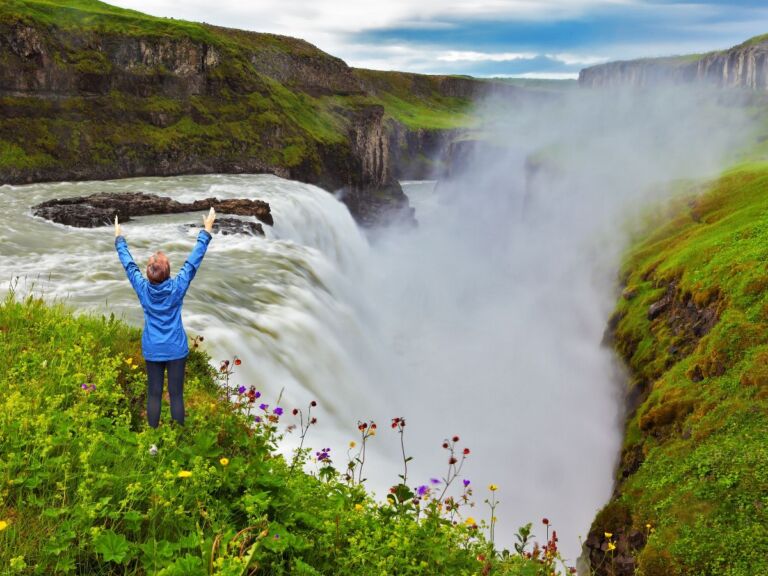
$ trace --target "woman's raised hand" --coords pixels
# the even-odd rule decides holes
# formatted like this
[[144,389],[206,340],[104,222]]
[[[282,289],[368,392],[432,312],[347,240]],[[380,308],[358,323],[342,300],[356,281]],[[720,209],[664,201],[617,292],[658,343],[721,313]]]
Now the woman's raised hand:
[[116,213],[114,222],[115,228],[115,237],[121,236],[122,234],[121,228],[118,221],[118,216]]
[[204,229],[209,233],[211,233],[216,216],[215,209],[211,206],[209,212],[207,216],[203,216],[203,221]]

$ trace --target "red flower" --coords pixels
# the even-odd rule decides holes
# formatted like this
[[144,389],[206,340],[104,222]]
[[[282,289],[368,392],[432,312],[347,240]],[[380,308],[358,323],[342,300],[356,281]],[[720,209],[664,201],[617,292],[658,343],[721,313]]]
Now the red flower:
[[314,425],[315,423],[316,425],[317,419],[318,418],[313,417],[310,422],[310,423]]
[[453,436],[452,440],[454,443],[459,442],[460,439],[459,436]]
[[292,413],[294,416],[298,415],[299,411],[297,408],[294,408],[292,411]]
[[237,365],[241,365],[241,363],[242,363],[240,359],[236,357],[234,361],[234,364]]
[[444,442],[442,445],[442,446],[444,449],[448,449],[449,447],[449,446],[448,442]]
[[312,407],[316,407],[317,406],[317,402],[314,400],[310,402],[310,406]]
[[470,454],[470,449],[468,448],[464,448],[463,453],[465,456]]
[[455,457],[451,457],[449,460],[449,464],[452,465],[457,463],[457,461]]
[[548,525],[549,524],[549,520],[548,518],[544,518],[543,517],[542,522],[544,525]]

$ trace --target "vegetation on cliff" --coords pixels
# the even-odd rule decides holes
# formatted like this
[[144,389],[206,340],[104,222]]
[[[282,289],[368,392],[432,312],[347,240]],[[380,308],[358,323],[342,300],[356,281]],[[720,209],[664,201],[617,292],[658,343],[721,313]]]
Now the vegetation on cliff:
[[[728,172],[703,190],[695,188],[668,213],[663,224],[637,243],[628,254],[622,274],[625,286],[612,323],[614,345],[627,362],[633,377],[629,397],[634,409],[627,423],[616,494],[594,522],[588,543],[598,574],[624,574],[631,567],[644,576],[669,576],[689,574],[751,575],[768,573],[768,310],[768,215],[765,192],[768,187],[768,164],[745,164]],[[615,548],[608,550],[605,534],[611,534]]]
[[[403,476],[385,503],[374,502],[364,487],[360,447],[351,442],[345,459],[337,449],[308,450],[309,437],[295,460],[274,450],[290,425],[304,438],[323,406],[292,410],[237,382],[237,358],[214,371],[196,343],[188,361],[185,401],[189,413],[184,428],[163,422],[157,431],[146,426],[143,414],[146,385],[138,331],[113,318],[74,316],[66,309],[31,297],[20,303],[11,295],[0,306],[0,352],[6,360],[0,368],[0,572],[4,574],[158,574],[169,576],[271,574],[315,575],[320,574],[498,574],[532,576],[548,570],[557,557],[555,536],[548,547],[536,549],[537,562],[523,556],[534,552],[529,529],[522,529],[518,552],[498,554],[484,534],[482,517],[494,514],[492,507],[469,509],[473,486],[455,474],[427,486],[409,488]],[[445,441],[451,458],[461,462],[470,454],[454,438]],[[358,443],[373,442],[376,426],[360,422]],[[496,508],[496,486],[479,489]],[[404,433],[405,422],[396,418],[389,433]],[[313,475],[303,472],[310,455],[317,468]],[[444,491],[446,478],[454,485]]]

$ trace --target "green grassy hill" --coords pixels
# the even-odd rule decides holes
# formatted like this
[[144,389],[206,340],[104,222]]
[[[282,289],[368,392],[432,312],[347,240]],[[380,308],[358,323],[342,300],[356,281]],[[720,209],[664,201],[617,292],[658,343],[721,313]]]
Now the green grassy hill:
[[[635,408],[627,424],[615,498],[596,518],[590,537],[593,566],[600,566],[599,574],[618,574],[627,557],[636,555],[638,572],[644,576],[705,575],[751,576],[768,573],[768,263],[768,164],[749,164],[730,170],[715,182],[689,192],[665,218],[666,223],[653,228],[628,254],[622,274],[625,287],[612,322],[615,347],[627,362],[633,376],[628,398]],[[605,551],[605,531],[614,535],[617,550]]]
[[[417,508],[402,486],[392,503],[374,503],[361,483],[344,481],[345,451],[332,446],[329,458],[317,461],[317,474],[306,474],[301,467],[312,451],[305,450],[296,466],[274,451],[288,425],[300,423],[288,407],[279,411],[274,399],[248,400],[249,392],[231,394],[233,402],[227,400],[204,353],[194,348],[188,363],[185,401],[189,416],[184,427],[169,425],[166,405],[159,430],[148,428],[143,414],[146,384],[138,331],[112,319],[72,315],[67,309],[31,298],[19,303],[10,295],[0,309],[0,399],[0,574],[76,574],[247,575],[391,574],[464,575],[487,573],[532,576],[545,565],[516,556],[497,557],[478,525],[484,512],[460,502],[454,511],[433,492],[423,495]],[[234,373],[230,385],[240,386]],[[322,420],[323,406],[314,409]],[[311,429],[305,446],[311,445]]]

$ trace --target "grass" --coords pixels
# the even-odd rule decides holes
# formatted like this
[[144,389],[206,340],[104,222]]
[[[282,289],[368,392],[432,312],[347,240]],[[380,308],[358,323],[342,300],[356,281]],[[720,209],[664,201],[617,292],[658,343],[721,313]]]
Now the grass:
[[[647,544],[638,557],[640,573],[649,576],[668,574],[695,574],[750,575],[768,573],[768,426],[768,219],[768,163],[751,163],[730,170],[700,194],[693,193],[629,251],[621,276],[626,280],[625,296],[617,306],[616,347],[627,361],[644,400],[628,422],[619,474],[629,476],[619,484],[619,496],[609,506],[625,505],[631,512],[628,525],[597,524],[597,531],[644,530],[647,523],[654,527]],[[676,300],[691,309],[716,309],[718,320],[703,338],[692,338],[670,309],[651,321],[648,308],[662,297],[673,282]],[[635,472],[630,465],[639,454],[641,463]]]
[[[509,576],[534,576],[552,562],[531,561],[516,553],[498,554],[467,514],[468,504],[461,500],[450,514],[446,502],[427,492],[415,506],[413,490],[401,483],[385,503],[373,502],[362,483],[346,480],[342,472],[362,464],[350,457],[351,468],[327,458],[318,460],[313,475],[302,471],[312,450],[305,448],[297,453],[297,467],[275,451],[287,427],[300,419],[277,408],[274,398],[255,401],[257,391],[239,392],[233,362],[217,376],[205,354],[194,345],[188,361],[185,400],[188,415],[184,428],[169,424],[166,404],[159,429],[147,428],[143,414],[146,388],[139,332],[110,317],[75,316],[62,305],[49,305],[33,297],[18,302],[11,293],[0,306],[0,375],[0,572],[4,574],[200,575],[441,574],[469,575],[486,571]],[[272,407],[258,407],[262,400]]]

